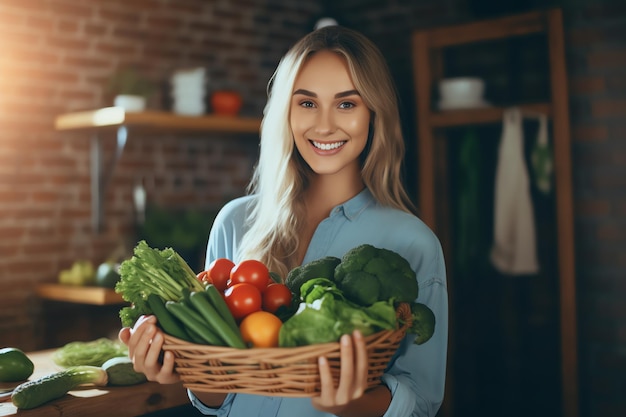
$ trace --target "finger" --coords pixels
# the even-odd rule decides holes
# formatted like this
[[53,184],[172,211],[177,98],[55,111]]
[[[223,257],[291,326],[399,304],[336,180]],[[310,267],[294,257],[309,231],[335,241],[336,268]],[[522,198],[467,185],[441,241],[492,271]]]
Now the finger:
[[180,379],[179,375],[175,371],[175,358],[174,354],[170,351],[165,351],[163,357],[163,364],[161,369],[161,373],[165,376],[163,381],[159,382],[165,383],[169,383],[178,382]]
[[157,331],[152,338],[148,351],[145,358],[145,362],[146,372],[151,375],[153,380],[163,383],[169,383],[178,381],[178,376],[173,374],[174,367],[173,362],[173,354],[170,359],[171,363],[168,364],[168,367],[164,367],[161,359],[162,355],[161,355],[164,339],[163,334],[159,331]]
[[318,365],[320,377],[320,385],[321,389],[319,401],[318,402],[322,404],[331,404],[334,400],[335,392],[335,388],[329,363],[326,357],[318,357]]
[[342,335],[340,342],[340,348],[341,360],[339,385],[335,396],[337,404],[344,404],[351,400],[353,393],[353,388],[355,373],[354,362],[355,358],[352,339],[351,335]]
[[163,344],[164,340],[162,333],[160,331],[156,331],[152,337],[146,353],[145,360],[146,365],[152,367],[158,366],[159,369],[161,367],[160,358]]
[[133,361],[135,370],[142,372],[147,372],[146,363],[146,358],[153,338],[157,331],[156,325],[149,323],[143,323],[140,327],[136,328],[129,342],[129,355]]
[[123,344],[127,345],[131,335],[131,330],[129,327],[125,327],[121,329],[120,330],[118,334],[118,338]]
[[366,344],[363,336],[360,331],[356,330],[353,335],[356,368],[355,377],[354,398],[361,397],[367,388],[368,383],[369,361]]

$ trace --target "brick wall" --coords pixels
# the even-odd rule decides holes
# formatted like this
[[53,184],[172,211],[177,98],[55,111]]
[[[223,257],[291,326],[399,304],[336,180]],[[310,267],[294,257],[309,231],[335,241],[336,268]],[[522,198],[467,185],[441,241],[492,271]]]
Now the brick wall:
[[626,145],[624,133],[626,129],[626,4],[618,0],[598,2],[580,2],[565,9],[566,15],[572,127],[576,234],[581,377],[583,415],[593,416],[626,415],[626,401],[623,395],[626,389],[626,309],[623,301],[626,289]]
[[[104,230],[95,234],[90,223],[89,132],[54,132],[54,117],[62,113],[111,105],[111,98],[103,89],[108,77],[117,69],[134,65],[147,77],[163,86],[176,68],[204,66],[209,70],[210,88],[235,87],[246,100],[242,114],[260,118],[265,99],[266,83],[284,51],[310,28],[320,8],[316,3],[282,1],[220,0],[128,0],[1,0],[0,5],[0,346],[12,345],[31,350],[61,341],[39,327],[43,316],[65,308],[56,304],[43,306],[33,293],[36,283],[56,281],[58,271],[81,257],[99,264],[121,242],[132,246],[136,235],[131,192],[136,180],[145,182],[149,201],[162,206],[204,210],[220,206],[225,200],[243,194],[257,153],[257,139],[253,136],[131,132],[127,145],[107,189],[104,204]],[[155,94],[150,101],[150,108],[159,109],[167,102],[167,94]],[[105,162],[111,159],[115,138],[106,134]],[[92,335],[78,330],[66,338],[84,338]]]

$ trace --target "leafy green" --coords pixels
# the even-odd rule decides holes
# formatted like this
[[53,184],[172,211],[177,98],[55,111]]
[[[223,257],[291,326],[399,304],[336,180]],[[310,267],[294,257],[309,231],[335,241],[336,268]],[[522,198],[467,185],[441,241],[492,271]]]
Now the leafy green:
[[101,366],[103,363],[111,358],[128,355],[128,351],[126,346],[120,342],[105,338],[100,338],[94,340],[85,342],[81,341],[70,342],[59,348],[53,353],[52,358],[55,364],[65,367],[85,365],[94,366]]
[[393,300],[381,301],[377,302],[367,307],[356,305],[345,298],[343,294],[332,281],[326,278],[315,278],[307,281],[301,287],[301,302],[298,311],[290,318],[284,322],[279,334],[279,346],[284,347],[302,346],[318,343],[335,342],[344,334],[349,334],[358,329],[365,336],[372,334],[381,330],[395,328],[397,320]]
[[120,311],[120,316],[123,326],[132,326],[141,315],[152,313],[147,303],[147,296],[152,293],[159,295],[165,301],[178,301],[182,298],[183,290],[198,291],[204,291],[202,283],[197,279],[196,274],[176,251],[171,248],[160,250],[152,248],[143,240],[134,247],[134,256],[122,263],[119,271],[121,277],[115,287],[115,291],[121,294],[124,300],[130,302],[131,306],[123,307]]
[[[324,340],[335,340],[342,330],[342,322],[338,321],[344,312],[343,307],[347,303],[350,307],[347,313],[349,323],[357,328],[373,317],[382,316],[391,323],[395,318],[395,309],[392,317],[388,306],[398,307],[399,303],[407,303],[411,306],[412,326],[406,331],[416,335],[415,344],[423,344],[433,336],[435,325],[435,317],[431,309],[423,304],[415,302],[420,292],[415,272],[405,258],[398,253],[388,249],[375,247],[369,244],[363,244],[348,251],[341,259],[330,256],[309,262],[290,271],[287,277],[286,283],[295,295],[293,308],[298,310],[295,314],[298,318],[284,330],[283,343],[296,344],[319,343]],[[368,319],[359,324],[359,317],[351,310],[355,308],[363,309]],[[301,329],[295,328],[298,321]],[[327,281],[318,281],[323,277]],[[331,298],[328,293],[334,294]]]

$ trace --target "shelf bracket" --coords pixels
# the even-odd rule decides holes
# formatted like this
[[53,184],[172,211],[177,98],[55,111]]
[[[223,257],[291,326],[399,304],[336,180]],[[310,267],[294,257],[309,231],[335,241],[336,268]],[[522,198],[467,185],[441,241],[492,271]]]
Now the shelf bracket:
[[128,130],[126,126],[122,125],[117,128],[116,137],[116,149],[105,171],[103,161],[103,150],[102,139],[98,133],[98,131],[94,131],[91,141],[90,158],[91,158],[90,165],[91,197],[92,213],[91,217],[93,230],[97,233],[101,232],[103,227],[103,218],[104,200],[106,188],[112,176],[116,166],[122,154],[127,141],[128,134]]

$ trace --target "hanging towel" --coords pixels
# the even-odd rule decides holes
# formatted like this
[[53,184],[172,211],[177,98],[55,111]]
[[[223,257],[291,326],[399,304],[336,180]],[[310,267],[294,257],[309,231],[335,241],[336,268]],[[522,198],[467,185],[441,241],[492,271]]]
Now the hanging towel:
[[531,155],[531,159],[535,183],[538,190],[545,194],[549,194],[552,188],[553,157],[551,148],[548,139],[548,125],[547,116],[541,115],[539,118],[539,128],[536,142]]
[[536,273],[538,269],[536,250],[534,215],[529,188],[529,178],[524,158],[522,116],[520,108],[505,110],[503,118],[503,129],[500,142],[495,181],[494,210],[494,241],[491,252],[491,261],[495,268],[504,274],[515,275],[523,275]]

